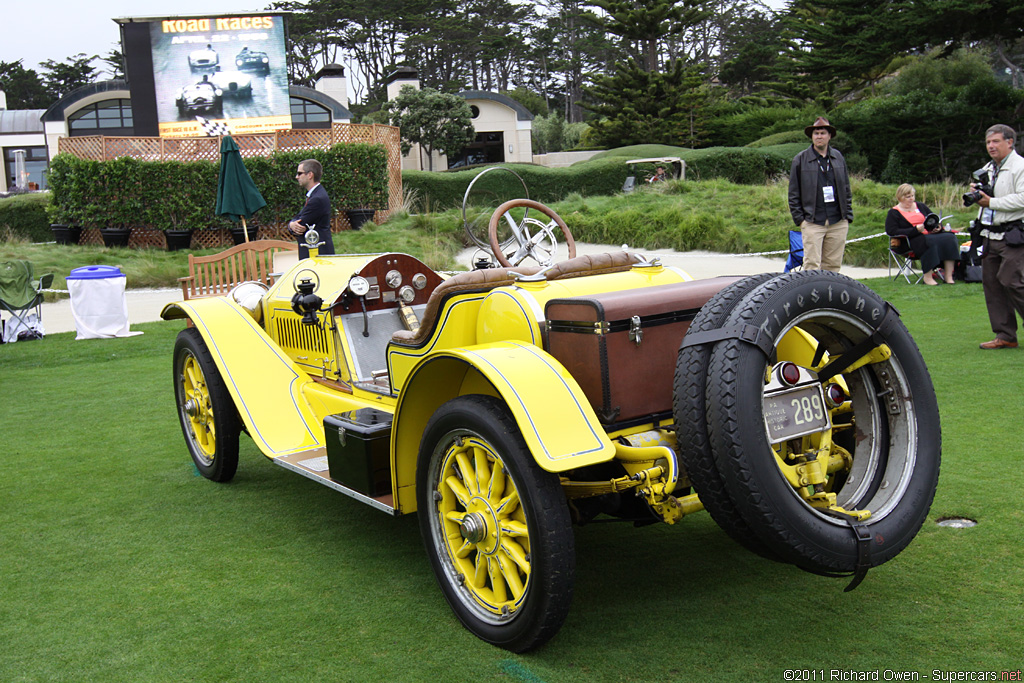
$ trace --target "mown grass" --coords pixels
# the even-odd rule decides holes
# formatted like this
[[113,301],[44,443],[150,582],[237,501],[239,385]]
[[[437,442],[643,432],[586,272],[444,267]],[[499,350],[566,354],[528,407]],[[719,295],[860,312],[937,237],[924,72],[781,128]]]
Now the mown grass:
[[[875,671],[1017,671],[1024,660],[1024,567],[1021,448],[1016,417],[1022,390],[1021,351],[980,352],[976,343],[991,338],[979,285],[925,287],[875,280],[867,282],[896,305],[924,355],[937,391],[943,426],[943,466],[935,502],[920,536],[898,558],[874,570],[852,594],[841,591],[846,581],[821,578],[753,556],[728,539],[705,513],[688,517],[675,527],[596,523],[576,529],[577,575],[572,611],[556,639],[535,653],[519,656],[485,645],[459,626],[434,584],[413,516],[392,518],[273,465],[243,436],[241,464],[235,481],[219,486],[196,475],[184,448],[173,405],[170,364],[178,322],[135,325],[146,334],[134,338],[74,342],[71,332],[0,347],[4,472],[0,485],[0,680],[5,681],[454,681],[782,681],[786,669]],[[968,515],[980,523],[973,529],[941,529],[934,521],[948,515]]]

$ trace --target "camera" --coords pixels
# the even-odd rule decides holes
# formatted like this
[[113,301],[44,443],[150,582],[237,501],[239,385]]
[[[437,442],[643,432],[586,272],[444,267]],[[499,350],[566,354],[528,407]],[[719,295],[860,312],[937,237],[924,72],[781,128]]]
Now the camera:
[[981,198],[983,193],[989,196],[994,196],[994,191],[990,183],[990,177],[988,171],[983,167],[972,172],[972,180],[976,187],[972,190],[962,195],[964,207],[968,207],[978,202]]

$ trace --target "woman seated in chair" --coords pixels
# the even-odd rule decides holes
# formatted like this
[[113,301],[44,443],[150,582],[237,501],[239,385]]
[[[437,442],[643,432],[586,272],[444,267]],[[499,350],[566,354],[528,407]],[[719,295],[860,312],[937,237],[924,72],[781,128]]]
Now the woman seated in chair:
[[924,282],[929,285],[938,285],[933,273],[941,264],[944,282],[953,284],[953,274],[954,266],[960,255],[958,240],[952,233],[942,231],[942,226],[935,219],[935,225],[931,232],[925,224],[927,216],[933,212],[924,204],[915,200],[916,196],[915,189],[910,184],[902,184],[897,189],[896,197],[898,203],[886,214],[885,231],[889,236],[906,238],[906,243],[896,252],[911,253],[920,261]]

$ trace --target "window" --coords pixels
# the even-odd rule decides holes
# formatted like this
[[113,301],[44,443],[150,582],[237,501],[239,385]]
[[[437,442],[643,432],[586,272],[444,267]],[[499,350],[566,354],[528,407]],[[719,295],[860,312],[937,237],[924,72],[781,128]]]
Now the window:
[[71,135],[133,135],[133,117],[130,99],[114,99],[98,102],[81,108],[68,117],[69,130]]
[[293,129],[329,128],[331,124],[331,114],[328,109],[314,102],[295,97],[290,98],[292,125]]
[[[45,146],[29,147],[25,146],[3,147],[3,163],[8,189],[19,185],[25,189],[47,189],[45,173],[48,168],[48,158]],[[25,170],[28,176],[24,179],[16,179],[16,150],[23,150],[25,154]]]

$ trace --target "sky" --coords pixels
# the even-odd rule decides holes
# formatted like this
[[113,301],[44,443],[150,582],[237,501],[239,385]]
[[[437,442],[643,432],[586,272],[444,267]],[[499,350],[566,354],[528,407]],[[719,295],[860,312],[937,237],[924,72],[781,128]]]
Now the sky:
[[[0,29],[0,62],[14,62],[22,58],[22,67],[37,71],[39,63],[50,59],[59,62],[79,53],[103,56],[120,46],[119,25],[112,19],[123,17],[151,17],[228,14],[248,14],[264,10],[271,1],[247,0],[50,0],[46,2],[28,3],[15,0],[1,0],[0,5]],[[767,0],[768,5],[777,8],[783,6],[785,0]],[[106,66],[96,61],[93,66],[99,70]],[[20,6],[16,12],[11,10],[16,1]]]
[[[120,26],[112,19],[124,17],[151,17],[230,14],[245,15],[263,10],[270,0],[265,3],[242,0],[53,0],[33,3],[14,0],[1,0],[0,5],[2,35],[0,39],[0,62],[12,62],[22,59],[22,66],[27,69],[36,70],[41,62],[51,59],[60,62],[79,53],[104,56],[114,49],[120,49]],[[98,69],[104,69],[106,65],[96,62],[92,65]],[[17,10],[13,10],[16,1],[19,6]]]

